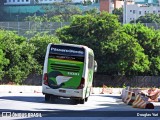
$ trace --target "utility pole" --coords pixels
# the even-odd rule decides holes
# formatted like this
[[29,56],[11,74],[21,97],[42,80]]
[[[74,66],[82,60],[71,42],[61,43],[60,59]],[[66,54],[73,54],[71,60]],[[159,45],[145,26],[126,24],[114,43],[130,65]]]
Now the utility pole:
[[126,24],[127,14],[126,15],[127,11],[127,2],[128,1],[124,0],[123,11],[123,24]]

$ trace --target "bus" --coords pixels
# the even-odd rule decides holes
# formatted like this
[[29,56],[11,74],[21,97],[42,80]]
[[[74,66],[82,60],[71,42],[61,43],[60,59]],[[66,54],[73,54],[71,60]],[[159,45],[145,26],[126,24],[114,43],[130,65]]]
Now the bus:
[[67,43],[55,44],[50,43],[47,47],[44,63],[43,73],[42,78],[42,92],[45,96],[45,101],[49,101],[52,97],[52,99],[59,97],[66,97],[72,99],[73,99],[78,103],[83,104],[87,101],[89,96],[90,96],[92,88],[93,77],[93,73],[96,72],[97,68],[97,64],[95,60],[94,59],[94,54],[93,50],[84,45],[68,44]]

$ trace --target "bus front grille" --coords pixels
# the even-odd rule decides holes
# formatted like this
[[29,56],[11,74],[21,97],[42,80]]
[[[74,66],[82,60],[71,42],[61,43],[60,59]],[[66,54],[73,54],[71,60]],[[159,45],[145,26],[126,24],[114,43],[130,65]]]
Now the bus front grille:
[[60,64],[51,64],[51,69],[61,71],[75,72],[79,72],[80,68],[79,66],[66,65]]

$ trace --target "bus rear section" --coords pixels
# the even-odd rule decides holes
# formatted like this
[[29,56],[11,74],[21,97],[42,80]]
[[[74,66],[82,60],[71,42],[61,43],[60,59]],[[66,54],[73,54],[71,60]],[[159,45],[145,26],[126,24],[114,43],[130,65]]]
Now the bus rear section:
[[55,96],[72,98],[76,100],[80,100],[83,104],[83,102],[85,99],[85,88],[84,90],[85,84],[85,77],[84,72],[85,64],[85,50],[83,47],[77,46],[59,45],[49,44],[47,48],[47,50],[45,60],[43,73],[42,90],[43,94],[45,94],[45,100],[47,101],[49,100],[51,96]]

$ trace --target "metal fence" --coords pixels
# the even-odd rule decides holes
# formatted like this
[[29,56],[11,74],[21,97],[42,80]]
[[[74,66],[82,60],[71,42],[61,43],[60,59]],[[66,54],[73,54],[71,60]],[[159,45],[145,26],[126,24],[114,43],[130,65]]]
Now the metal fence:
[[[13,31],[17,32],[17,34],[21,36],[30,37],[29,32],[33,34],[33,33],[40,32],[48,32],[48,34],[54,34],[57,29],[65,26],[70,24],[70,22],[33,22],[29,21],[27,22],[0,22],[0,29],[4,29]],[[154,23],[142,23],[146,26],[150,28],[159,29],[160,29],[160,24],[156,23],[158,24]]]
[[68,22],[32,22],[28,21],[30,22],[0,22],[0,28],[2,29],[9,30],[17,32],[18,35],[28,37],[30,36],[29,33],[31,34],[32,32],[32,34],[38,32],[47,32],[49,34],[54,34],[57,29],[65,26],[71,24]]

